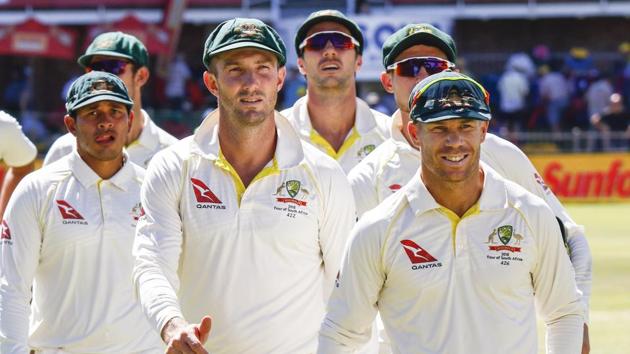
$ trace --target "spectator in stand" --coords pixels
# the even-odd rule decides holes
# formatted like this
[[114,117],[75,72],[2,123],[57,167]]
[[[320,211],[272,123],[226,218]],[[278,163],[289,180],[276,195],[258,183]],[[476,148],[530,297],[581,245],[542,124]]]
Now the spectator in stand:
[[508,60],[505,70],[498,83],[498,88],[500,95],[500,116],[508,131],[508,136],[508,140],[515,140],[509,138],[510,134],[517,130],[519,130],[527,115],[527,99],[530,91],[528,78],[528,74],[533,66],[531,59],[528,61],[527,56],[519,53],[514,55]]
[[562,73],[558,71],[558,67],[557,63],[551,63],[551,66],[543,65],[540,70],[542,75],[538,82],[541,104],[545,107],[547,121],[548,125],[554,133],[560,132],[561,128],[561,121],[564,111],[568,105],[569,101],[569,86],[568,82]]
[[614,93],[612,85],[607,74],[600,74],[596,69],[590,73],[592,82],[587,90],[585,95],[587,103],[589,118],[594,115],[603,113],[606,108],[609,104],[611,95]]
[[168,75],[168,79],[165,86],[165,94],[169,101],[169,108],[179,111],[183,109],[183,104],[185,100],[187,92],[186,91],[186,86],[187,82],[191,77],[191,71],[186,61],[183,53],[178,53],[173,61],[170,65]]
[[621,55],[620,72],[621,70],[619,89],[625,101],[626,106],[630,105],[630,42],[624,42],[619,45],[618,51]]
[[605,151],[612,150],[627,150],[629,145],[630,135],[630,112],[625,107],[622,95],[615,93],[610,96],[608,105],[601,114],[594,114],[591,118],[591,122],[594,128],[601,132],[602,138],[602,144]]

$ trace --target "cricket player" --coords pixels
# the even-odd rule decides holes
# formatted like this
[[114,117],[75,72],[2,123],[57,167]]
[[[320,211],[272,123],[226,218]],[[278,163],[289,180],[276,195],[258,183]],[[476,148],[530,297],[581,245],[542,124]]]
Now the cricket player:
[[306,77],[307,87],[307,94],[301,98],[291,107],[282,112],[291,122],[303,140],[308,142],[338,161],[346,173],[379,145],[389,137],[388,116],[370,108],[364,101],[357,97],[355,76],[362,64],[362,54],[364,42],[362,32],[356,23],[337,10],[321,10],[311,14],[299,28],[295,38],[295,49],[298,56],[297,64],[301,74]]
[[326,303],[337,274],[345,242],[356,217],[352,192],[343,171],[335,161],[301,140],[288,121],[274,109],[285,75],[286,49],[281,39],[273,28],[256,19],[235,18],[222,23],[209,35],[204,48],[203,61],[206,67],[204,82],[209,91],[218,98],[219,108],[207,116],[194,134],[158,154],[149,167],[141,195],[145,213],[139,223],[134,249],[136,260],[134,278],[144,310],[168,346],[168,353],[314,353]]
[[[120,32],[107,32],[97,36],[78,60],[79,64],[88,72],[93,71],[104,71],[116,75],[123,80],[133,101],[134,119],[126,141],[126,149],[131,161],[146,169],[151,159],[157,152],[174,143],[178,140],[156,125],[146,111],[142,109],[142,98],[141,91],[148,81],[150,74],[148,66],[149,55],[145,45],[133,35]],[[48,151],[44,161],[45,166],[71,153],[76,147],[74,137],[70,132],[55,141]]]
[[[392,115],[391,137],[349,173],[348,177],[354,193],[359,215],[375,207],[386,198],[405,184],[414,176],[420,164],[418,147],[414,145],[406,128],[409,118],[408,97],[414,85],[429,75],[453,68],[457,53],[455,43],[449,35],[428,24],[409,24],[390,36],[383,45],[383,63],[386,70],[381,75],[381,82],[387,91],[394,94],[399,110]],[[588,322],[588,312],[592,278],[592,261],[589,246],[582,226],[576,224],[544,181],[526,155],[515,145],[492,134],[487,134],[485,140],[481,145],[481,160],[490,166],[502,176],[518,184],[543,199],[562,223],[571,260],[575,270],[577,284],[582,293],[581,298],[585,313],[584,338],[583,354],[589,353]]]
[[157,353],[164,350],[158,334],[150,325],[133,293],[131,277],[133,266],[132,247],[136,223],[141,214],[140,191],[144,170],[128,160],[123,148],[133,119],[132,102],[122,80],[112,74],[96,71],[80,76],[71,86],[66,101],[67,114],[63,122],[76,140],[77,149],[56,162],[28,175],[18,186],[10,201],[1,227],[0,254],[0,353],[24,353],[33,350],[37,353]]
[[8,168],[4,176],[0,189],[0,219],[3,214],[10,197],[20,180],[34,169],[34,162],[37,155],[37,150],[35,146],[23,133],[21,127],[14,117],[0,110],[0,160],[3,161]]
[[318,353],[349,353],[368,339],[373,318],[380,311],[394,353],[537,353],[536,312],[546,324],[548,353],[578,353],[582,344],[583,316],[571,263],[563,245],[558,224],[545,202],[516,184],[503,178],[489,166],[480,161],[480,150],[491,118],[488,93],[477,82],[459,73],[445,71],[428,77],[416,85],[410,97],[410,115],[409,134],[413,143],[421,148],[421,168],[407,184],[372,210],[364,214],[353,230],[343,262],[337,287],[331,296],[326,317],[321,329]]

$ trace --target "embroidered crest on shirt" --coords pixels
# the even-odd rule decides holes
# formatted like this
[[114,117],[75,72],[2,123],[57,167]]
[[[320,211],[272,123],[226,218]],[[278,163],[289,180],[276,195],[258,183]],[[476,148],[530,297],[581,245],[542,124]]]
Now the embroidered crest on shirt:
[[300,200],[308,196],[310,193],[307,189],[303,187],[300,181],[296,180],[289,180],[282,183],[277,189],[275,195],[280,196],[275,199],[279,202],[284,203],[291,203],[300,206],[306,206],[307,202],[304,200]]
[[364,146],[358,150],[357,155],[358,158],[361,159],[365,158],[368,155],[376,148],[376,145],[372,144],[370,144]]
[[521,253],[522,249],[521,247],[521,242],[524,238],[524,236],[518,233],[514,232],[514,229],[512,225],[503,225],[495,229],[489,234],[485,243],[489,245],[489,251],[494,251],[486,256],[488,260],[498,260],[501,265],[509,265],[511,261],[522,261],[523,259],[514,253]]
[[286,217],[291,218],[295,218],[299,215],[307,216],[309,214],[306,207],[308,203],[306,199],[308,199],[310,195],[309,189],[305,188],[301,181],[297,180],[287,180],[277,187],[276,192],[272,194],[275,198],[276,202],[281,203],[273,206],[273,209],[278,212],[285,213]]

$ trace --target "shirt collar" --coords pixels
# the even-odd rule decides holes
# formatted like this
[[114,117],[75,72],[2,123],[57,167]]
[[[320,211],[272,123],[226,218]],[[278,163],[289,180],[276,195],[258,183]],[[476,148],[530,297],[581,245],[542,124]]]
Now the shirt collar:
[[[500,210],[508,207],[507,193],[505,181],[497,172],[483,162],[479,162],[484,174],[484,180],[482,193],[478,201],[480,211]],[[428,211],[442,208],[433,197],[422,182],[419,169],[411,180],[403,189],[409,204],[415,215],[419,215]]]
[[[377,124],[374,114],[366,102],[357,97],[356,99],[356,107],[354,127],[360,135],[364,135],[376,128]],[[307,104],[308,100],[308,95],[302,97],[295,103],[292,112],[293,118],[298,124],[298,129],[303,136],[310,136],[312,130],[312,126]]]
[[[275,119],[277,138],[276,149],[274,155],[279,169],[285,169],[293,167],[302,162],[304,155],[300,139],[287,119],[276,111],[274,119]],[[207,115],[194,134],[191,145],[191,152],[212,160],[218,160],[220,148],[218,133],[219,127],[219,110],[217,109]]]
[[[69,156],[69,166],[74,176],[85,189],[88,189],[102,181],[102,178],[95,173],[80,156],[75,148]],[[133,179],[134,173],[133,168],[130,163],[128,163],[129,160],[127,152],[123,150],[123,166],[116,174],[109,179],[109,182],[124,191],[127,191],[129,182]]]

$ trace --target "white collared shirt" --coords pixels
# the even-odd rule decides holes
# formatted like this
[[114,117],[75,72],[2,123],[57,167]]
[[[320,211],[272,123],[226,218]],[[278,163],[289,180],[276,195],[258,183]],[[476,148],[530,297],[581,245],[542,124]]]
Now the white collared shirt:
[[[481,160],[490,166],[503,177],[520,185],[530,192],[545,200],[556,216],[562,220],[567,231],[567,243],[569,247],[571,260],[575,269],[577,284],[582,293],[582,299],[587,321],[592,282],[592,258],[583,227],[574,222],[557,198],[544,182],[527,156],[515,145],[493,134],[487,134],[485,140],[481,145]],[[392,116],[392,136],[349,173],[348,178],[352,187],[359,216],[373,208],[408,182],[420,167],[421,161],[420,152],[409,145],[400,132],[401,121],[400,110]]]
[[478,201],[462,218],[437,203],[422,183],[418,173],[397,193],[363,216],[353,230],[342,266],[338,284],[331,297],[326,318],[321,328],[319,353],[347,353],[369,338],[371,324],[377,309],[381,314],[394,353],[537,353],[536,309],[547,326],[548,353],[578,353],[581,347],[583,317],[570,261],[564,249],[556,220],[544,201],[515,184],[502,178],[489,167],[481,165],[485,173],[483,191]]
[[352,130],[348,134],[343,144],[337,152],[332,147],[312,126],[311,119],[309,115],[307,106],[308,94],[296,101],[293,106],[281,112],[281,114],[288,118],[292,125],[298,132],[301,139],[311,144],[320,150],[333,158],[342,166],[343,170],[347,173],[362,160],[389,137],[388,121],[389,117],[382,113],[372,109],[361,98],[356,98],[356,105],[355,124]]
[[4,283],[0,290],[0,353],[27,353],[30,348],[38,350],[56,350],[63,353],[131,353],[143,351],[160,352],[163,348],[160,338],[142,312],[139,302],[134,296],[131,277],[133,265],[132,247],[136,224],[141,212],[140,191],[144,170],[129,161],[110,179],[102,180],[74,151],[68,156],[27,176],[18,186],[8,206],[2,225],[0,277]]
[[[130,161],[146,169],[151,159],[156,153],[178,141],[176,138],[162,129],[153,122],[147,112],[142,110],[145,124],[142,131],[137,140],[133,142],[125,148],[129,156]],[[76,137],[69,132],[56,140],[51,146],[43,161],[45,166],[69,154],[76,149]]]
[[197,324],[205,314],[212,317],[212,329],[205,347],[212,353],[313,353],[316,349],[317,334],[325,311],[325,303],[334,283],[346,239],[355,220],[354,204],[350,188],[343,172],[336,162],[307,144],[302,143],[286,119],[276,113],[277,144],[274,158],[245,189],[239,177],[220,151],[218,135],[218,110],[205,119],[194,135],[185,139],[156,155],[148,170],[142,190],[142,201],[146,214],[139,222],[134,250],[136,261],[134,277],[144,310],[159,331],[172,318],[178,316]]
[[14,117],[0,110],[0,160],[3,160],[5,164],[11,167],[18,167],[26,165],[33,161],[37,155],[37,150],[35,146],[23,133],[21,127]]

